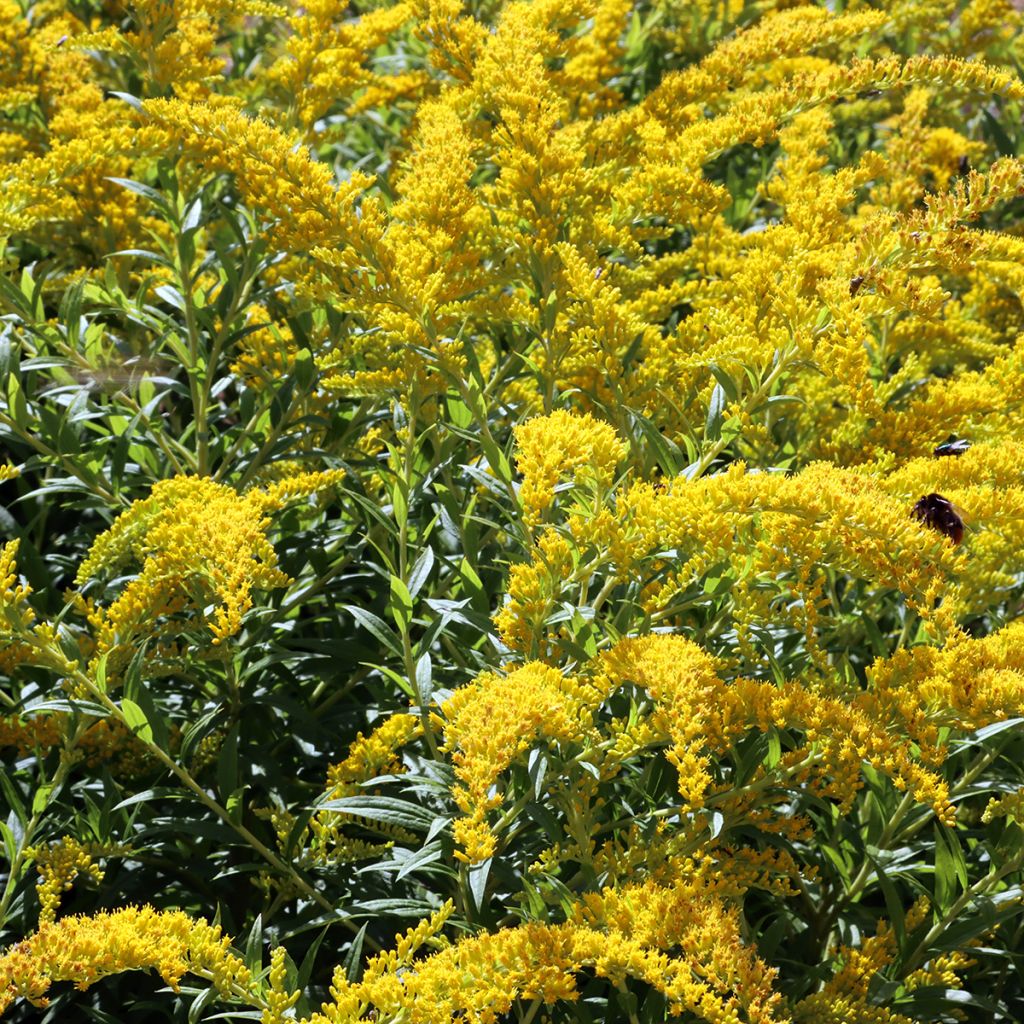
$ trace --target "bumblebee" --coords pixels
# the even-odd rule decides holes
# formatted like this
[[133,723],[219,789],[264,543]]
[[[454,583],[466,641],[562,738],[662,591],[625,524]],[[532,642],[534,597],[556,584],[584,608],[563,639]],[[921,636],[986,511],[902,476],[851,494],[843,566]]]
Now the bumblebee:
[[950,539],[956,545],[963,540],[965,525],[959,510],[946,498],[934,492],[921,497],[911,510],[911,516],[926,526],[939,532]]

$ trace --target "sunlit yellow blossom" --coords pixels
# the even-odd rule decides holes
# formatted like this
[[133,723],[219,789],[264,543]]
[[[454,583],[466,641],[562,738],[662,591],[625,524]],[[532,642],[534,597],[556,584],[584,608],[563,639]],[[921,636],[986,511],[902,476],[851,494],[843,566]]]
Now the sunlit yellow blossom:
[[[569,1017],[751,1024],[908,1024],[942,998],[951,1016],[1011,998],[991,949],[1013,942],[1024,802],[1013,754],[1024,701],[1024,162],[1020,156],[1024,17],[1017,0],[478,0],[295,0],[0,1],[0,430],[12,464],[0,466],[7,544],[0,549],[0,735],[7,796],[27,799],[3,837],[13,866],[0,910],[16,928],[37,869],[41,928],[0,955],[0,1013],[22,996],[44,1006],[54,982],[87,987],[122,970],[154,970],[176,991],[190,970],[202,990],[193,1009],[309,1024],[553,1024]],[[58,920],[63,892],[101,879],[124,813],[134,823],[132,892],[194,840],[266,901],[222,908],[273,929],[268,963],[252,928],[244,965],[217,928],[179,913],[136,908]],[[161,368],[121,390],[79,372],[127,358]],[[128,714],[134,694],[170,744],[145,742],[103,705],[109,693]],[[165,826],[181,792],[200,802],[187,837]],[[88,549],[65,605],[42,587]],[[436,703],[409,709],[406,691],[429,666]],[[955,528],[920,513],[920,500],[948,503]],[[348,638],[337,609],[362,609],[360,638]],[[161,898],[177,901],[195,874],[184,870]],[[307,516],[326,543],[308,552]]]
[[932,759],[941,762],[942,748],[936,749],[940,728],[950,726],[968,732],[1005,719],[1017,717],[1024,712],[1024,622],[1017,621],[985,638],[973,639],[960,632],[954,633],[943,647],[923,646],[898,651],[889,658],[876,661],[869,670],[873,686],[871,699],[877,702],[879,716],[892,716]]
[[[468,1020],[493,1021],[510,1009],[515,998],[536,999],[548,1004],[578,1000],[580,982],[592,974],[622,985],[629,977],[645,982],[666,996],[672,1015],[691,1014],[712,1024],[730,1024],[742,1018],[758,1024],[785,1020],[778,995],[771,990],[772,973],[740,941],[737,915],[707,896],[696,895],[684,888],[660,891],[654,885],[635,892],[606,890],[581,913],[579,922],[552,925],[535,923],[466,938],[412,965],[399,976],[372,974],[356,984],[346,980],[343,970],[335,971],[331,1002],[307,1024],[341,1024],[372,1007],[385,1016],[405,1011],[410,1021],[426,1023],[460,1015]],[[636,922],[629,911],[644,903],[650,912]]]
[[339,20],[337,4],[314,1],[297,10],[288,20],[290,30],[283,53],[266,72],[269,81],[287,93],[296,107],[297,118],[307,133],[313,134],[315,123],[333,108],[364,109],[369,106],[384,105],[410,94],[416,96],[428,83],[424,74],[395,75],[375,70],[373,53],[409,21],[410,5],[403,3],[365,12],[362,16]]
[[1006,794],[1000,797],[994,797],[989,800],[982,815],[982,821],[988,823],[999,818],[1006,818],[1019,824],[1024,823],[1024,789],[1020,789],[1014,792]]
[[31,587],[18,581],[15,561],[20,541],[15,540],[6,543],[0,553],[0,618],[0,635],[15,636],[28,630],[35,618],[35,613],[28,603],[28,597],[31,592]]
[[516,439],[519,447],[518,466],[523,478],[520,494],[526,521],[532,525],[538,522],[555,500],[556,486],[567,477],[578,486],[596,491],[597,500],[611,485],[615,471],[625,454],[625,446],[610,425],[598,421],[587,415],[583,416],[560,410],[548,416],[533,419],[516,428]]
[[217,926],[211,926],[202,918],[193,920],[182,912],[159,912],[150,907],[132,908],[100,913],[92,917],[71,916],[54,923],[44,923],[35,934],[8,949],[0,958],[0,1013],[20,996],[39,1006],[46,1006],[48,989],[56,982],[71,982],[82,991],[106,976],[132,970],[156,970],[167,984],[177,990],[182,977],[194,967],[211,980],[221,995],[228,995],[235,986],[248,986],[251,975],[240,959],[229,952],[230,942]]
[[285,986],[287,978],[286,951],[284,947],[278,946],[271,951],[271,964],[268,976],[268,987],[264,994],[268,1005],[261,1018],[262,1024],[283,1024],[286,1020],[295,1018],[289,1016],[288,1011],[292,1009],[301,997],[301,991],[288,991]]
[[[556,670],[537,663],[529,663],[505,678],[486,672],[469,685],[457,690],[441,708],[446,719],[445,744],[451,751],[459,784],[454,791],[456,801],[468,820],[463,827],[472,831],[461,833],[465,840],[482,835],[479,828],[489,810],[500,804],[500,797],[490,795],[491,788],[501,773],[539,738],[563,744],[579,742],[585,733],[588,714],[588,691]],[[485,859],[493,849],[493,840],[455,854],[462,859],[473,861]]]
[[892,776],[899,788],[908,788],[917,800],[930,804],[944,821],[954,817],[946,785],[915,758],[912,741],[891,735],[887,719],[878,717],[870,698],[846,702],[823,697],[794,682],[782,685],[739,679],[729,685],[718,679],[713,661],[695,645],[679,637],[652,636],[619,642],[601,661],[610,678],[603,686],[631,683],[648,689],[657,704],[651,720],[670,744],[669,755],[679,774],[679,789],[685,808],[698,810],[705,806],[712,787],[711,754],[728,750],[733,742],[749,729],[795,728],[804,734],[807,743],[785,754],[782,763],[799,780],[809,781],[822,795],[848,808],[862,783],[861,772],[865,762]]
[[[647,614],[658,614],[677,594],[717,565],[728,565],[734,581],[730,594],[740,628],[786,618],[812,638],[823,566],[832,566],[877,588],[898,590],[915,611],[947,628],[964,608],[959,579],[968,573],[967,557],[939,533],[922,525],[909,514],[920,495],[902,476],[890,481],[816,462],[794,476],[748,472],[737,462],[727,472],[692,481],[680,478],[664,489],[640,481],[605,499],[616,515],[603,519],[586,506],[571,511],[569,525],[576,545],[559,533],[544,531],[529,563],[513,567],[509,584],[510,601],[497,617],[505,641],[527,650],[550,630],[544,620],[562,601],[573,601],[574,587],[600,567],[595,563],[581,568],[579,551],[587,541],[601,540],[621,580],[647,581],[642,597]],[[1012,523],[1018,498],[1011,491],[997,504],[980,504],[996,522],[1002,514]],[[782,604],[782,592],[799,594],[800,602]]]
[[336,186],[326,165],[313,161],[305,149],[296,149],[294,138],[263,121],[247,117],[237,110],[175,100],[150,100],[143,107],[152,123],[182,140],[182,144],[211,170],[236,173],[243,197],[273,223],[275,237],[285,249],[307,250],[316,245],[341,245],[358,240],[374,226],[361,223],[352,204],[371,180],[356,172],[344,187]]
[[141,571],[108,607],[94,606],[89,617],[96,635],[96,658],[108,653],[112,671],[122,665],[138,632],[145,627],[148,636],[176,634],[188,619],[209,631],[210,641],[216,645],[240,630],[242,618],[252,605],[252,591],[285,586],[290,581],[277,567],[276,554],[266,535],[271,522],[267,516],[291,500],[331,486],[343,476],[341,470],[283,478],[265,489],[253,489],[243,496],[233,489],[204,478],[180,477],[156,483],[149,498],[134,503],[94,544],[75,578],[79,586],[101,573],[108,574],[127,564],[141,563]]
[[[112,717],[96,720],[77,738],[76,751],[80,754],[85,767],[94,771],[105,767],[116,779],[136,779],[153,769],[155,763],[146,746],[124,725]],[[19,758],[33,752],[45,757],[52,750],[61,748],[73,731],[73,720],[68,714],[61,712],[49,712],[28,717],[10,716],[0,717],[0,747],[15,748]],[[24,655],[26,661],[30,661],[32,652],[29,648]],[[171,733],[175,743],[178,737],[174,726]]]
[[77,876],[87,875],[97,884],[103,880],[104,873],[93,857],[123,852],[123,848],[108,848],[100,844],[91,843],[83,844],[71,836],[65,836],[58,842],[46,847],[36,847],[27,851],[36,864],[40,877],[37,887],[40,904],[39,925],[53,922],[63,893],[71,888]]
[[[265,532],[269,524],[258,503],[241,497],[233,489],[199,478],[179,478],[157,483],[150,498],[136,503],[96,542],[75,578],[79,586],[99,572],[110,572],[129,562],[142,562],[142,571],[107,608],[97,609],[93,616],[99,653],[120,651],[145,623],[150,630],[162,618],[170,626],[171,620],[194,607],[208,623],[215,644],[241,629],[241,617],[251,606],[253,589],[285,586],[289,580],[276,567],[276,557]],[[208,617],[204,610],[207,599],[215,599],[214,612]],[[193,586],[204,596],[198,603],[191,594]]]

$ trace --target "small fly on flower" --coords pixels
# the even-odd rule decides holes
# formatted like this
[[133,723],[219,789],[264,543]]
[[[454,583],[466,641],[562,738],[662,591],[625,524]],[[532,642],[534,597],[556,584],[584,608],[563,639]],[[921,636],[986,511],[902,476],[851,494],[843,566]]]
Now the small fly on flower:
[[851,279],[849,287],[849,293],[851,297],[855,297],[863,284],[865,279],[864,275],[857,275]]
[[971,442],[967,440],[950,438],[948,441],[940,444],[934,449],[933,454],[939,457],[958,456],[964,454],[971,446]]
[[964,533],[965,524],[960,512],[948,499],[934,492],[921,497],[911,510],[911,516],[926,526],[941,533],[952,541],[954,545],[961,543]]

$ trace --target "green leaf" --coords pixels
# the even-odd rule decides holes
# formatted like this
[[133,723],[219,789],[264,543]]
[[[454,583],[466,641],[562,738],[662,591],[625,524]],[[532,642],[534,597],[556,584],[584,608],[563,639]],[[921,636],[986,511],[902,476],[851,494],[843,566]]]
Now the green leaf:
[[938,912],[943,914],[947,912],[954,901],[960,888],[968,885],[967,867],[959,841],[954,830],[935,822],[934,829],[935,845],[934,890],[934,903]]
[[721,437],[724,418],[724,411],[726,404],[726,395],[725,390],[719,382],[712,390],[705,427],[705,439],[713,443],[718,441]]
[[316,376],[316,369],[311,350],[302,347],[296,354],[293,365],[293,371],[296,382],[302,391],[310,391]]
[[473,415],[470,409],[460,398],[453,396],[449,396],[446,401],[449,418],[454,426],[463,429],[467,428],[473,423]]
[[29,417],[26,400],[17,374],[11,374],[7,380],[7,400],[8,412],[11,418],[20,431],[25,432],[29,429]]
[[7,864],[9,865],[13,864],[17,857],[18,841],[12,829],[0,821],[0,836],[2,836],[3,843]]
[[371,795],[361,796],[356,795],[327,801],[313,805],[315,810],[340,812],[356,816],[367,821],[376,821],[414,831],[426,832],[435,820],[435,813],[413,802],[391,797]]
[[230,728],[224,737],[218,753],[217,768],[218,791],[222,802],[226,801],[240,788],[239,759],[238,755],[239,743],[239,726],[236,722]]
[[12,373],[16,374],[20,373],[17,358],[17,353],[13,344],[11,335],[9,331],[2,331],[0,335],[0,381],[5,381]]
[[244,961],[246,966],[254,975],[258,975],[262,967],[263,953],[263,929],[262,914],[257,914],[246,939],[244,950]]
[[[294,986],[299,990],[304,992],[308,986],[309,980],[312,975],[318,951],[329,930],[326,925],[308,949],[298,970]],[[365,935],[366,924],[359,931]]]
[[391,496],[394,521],[400,528],[407,522],[408,514],[408,503],[404,481],[399,480],[394,483],[391,489]]
[[414,873],[420,868],[440,861],[444,855],[440,841],[427,844],[404,860],[399,871],[395,876],[395,882]]
[[166,751],[169,745],[169,736],[167,724],[163,715],[154,702],[152,691],[143,683],[142,674],[148,645],[142,644],[136,651],[124,675],[123,693],[125,697],[137,704],[142,711],[151,730],[150,739],[157,746]]
[[362,973],[362,950],[369,921],[365,922],[355,936],[343,962],[347,980],[353,984],[358,981]]
[[711,372],[722,389],[725,398],[730,403],[736,402],[739,396],[739,389],[735,382],[728,373],[712,362],[708,367]]
[[32,811],[33,815],[41,814],[49,804],[52,793],[54,788],[52,782],[38,787],[33,794],[32,807]]
[[435,903],[425,900],[403,899],[375,899],[357,902],[346,907],[349,918],[365,917],[375,918],[386,915],[392,915],[402,917],[421,918],[433,913],[437,908]]
[[493,858],[489,858],[469,867],[467,881],[470,894],[477,911],[483,911],[486,901],[487,885],[491,869]]
[[882,892],[886,907],[887,916],[896,938],[897,948],[901,948],[905,942],[906,936],[904,904],[895,886],[877,861],[868,857],[875,869],[877,882]]
[[484,590],[481,578],[465,556],[460,562],[458,568],[458,573],[460,577],[466,585],[468,590],[474,598],[486,601],[487,596]]
[[107,665],[108,653],[104,653],[97,662],[94,675],[94,680],[98,690],[102,693],[107,693],[106,667]]
[[985,121],[985,128],[1002,157],[1015,157],[1017,153],[1017,147],[1004,128],[1000,120],[986,107],[982,107],[982,114]]
[[651,420],[637,412],[629,410],[630,417],[639,429],[643,440],[653,454],[658,465],[666,476],[673,477],[678,475],[682,470],[687,460],[679,446],[664,435]]
[[[105,179],[121,186],[130,192],[148,199],[169,219],[173,219],[169,205],[164,194],[145,184],[131,179],[109,176]],[[135,99],[123,93],[118,95],[128,103]]]
[[420,705],[423,709],[429,706],[433,692],[432,671],[432,661],[429,651],[422,654],[416,663],[415,672],[415,678],[416,690]]
[[211,1019],[204,1016],[205,1011],[215,1000],[219,998],[219,994],[216,988],[211,986],[197,996],[189,1007],[188,1018],[188,1024],[198,1024],[202,1020]]
[[[902,998],[893,1000],[891,1008],[904,1015],[910,1015],[916,1020],[982,1019],[987,1020],[1007,1019],[1001,1003],[972,992],[960,989],[948,989],[941,986],[923,986],[914,990]],[[967,1007],[982,1011],[983,1016],[967,1018],[963,1012]]]
[[366,629],[390,651],[397,656],[402,657],[402,648],[394,634],[383,620],[369,611],[353,605],[342,605],[343,609],[349,612],[360,626]]
[[416,596],[428,578],[435,564],[435,557],[433,549],[427,545],[420,554],[413,565],[409,573],[408,589],[411,596]]
[[153,731],[145,714],[140,706],[134,701],[128,698],[123,698],[121,702],[121,711],[128,726],[134,734],[147,743],[153,743]]

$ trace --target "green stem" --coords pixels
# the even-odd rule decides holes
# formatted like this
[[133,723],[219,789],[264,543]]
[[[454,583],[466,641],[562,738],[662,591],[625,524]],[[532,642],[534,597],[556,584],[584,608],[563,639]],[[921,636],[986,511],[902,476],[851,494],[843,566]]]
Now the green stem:
[[531,1003],[525,1015],[520,1018],[520,1024],[531,1024],[540,1008],[543,1002],[541,998],[536,998]]
[[[268,1005],[260,995],[232,980],[227,985],[229,993],[241,1002],[261,1010],[268,1010]],[[223,978],[206,968],[201,967],[193,962],[188,965],[188,973],[209,982],[219,985],[223,985]]]
[[[904,793],[899,805],[886,823],[876,845],[876,849],[886,849],[892,841],[910,810],[915,803],[912,795],[909,791]],[[860,894],[866,885],[874,869],[870,861],[866,858],[845,894],[847,902],[853,902]]]
[[[788,367],[789,359],[793,349],[784,352],[780,352],[776,363],[756,390],[749,395],[744,402],[744,408],[748,410],[756,407],[759,402],[769,395],[776,382]],[[689,479],[696,480],[704,473],[717,457],[731,442],[731,438],[720,436],[701,456],[688,475]]]
[[[17,851],[9,870],[2,897],[0,897],[0,928],[5,923],[8,911],[22,873],[27,851],[31,845],[36,830],[44,817],[46,805],[33,812],[25,826],[19,841]],[[72,762],[71,754],[86,727],[85,721],[79,723],[74,734],[70,739],[61,755],[59,763],[49,784],[49,791],[51,799],[62,785],[70,769]]]
[[932,927],[908,956],[902,961],[902,970],[905,977],[917,968],[934,942],[940,937],[947,927],[955,921],[976,897],[984,895],[990,891],[1006,876],[1018,870],[1024,862],[1024,848],[1018,854],[1010,859],[968,888],[954,902],[947,911]]
[[[418,389],[414,385],[409,395],[409,418],[405,430],[405,436],[400,466],[401,478],[399,483],[405,508],[398,525],[398,576],[407,589],[409,580],[409,500],[413,487],[414,465],[417,448],[416,422],[419,405]],[[407,680],[417,696],[421,729],[432,759],[440,761],[440,755],[430,716],[429,705],[420,701],[416,679],[417,663],[413,651],[409,627],[411,622],[399,629],[402,645],[403,665]]]
[[196,440],[196,470],[201,477],[209,474],[209,432],[207,410],[209,383],[212,373],[212,367],[208,362],[200,369],[201,334],[197,320],[192,291],[193,282],[190,268],[186,262],[183,246],[179,244],[175,260],[183,302],[187,337],[189,364],[186,368],[193,411],[193,423]]
[[[486,439],[492,450],[501,451],[500,447],[495,439],[486,415],[476,415],[476,405],[465,381],[461,379],[455,379],[461,397],[464,403],[473,413],[482,434]],[[512,482],[511,478],[502,473],[499,478],[509,498],[513,509],[519,509],[520,503],[518,495]],[[520,517],[515,517],[523,536],[523,546],[527,549],[532,548],[535,542],[532,529],[524,523]],[[500,466],[491,466],[492,471],[498,476],[500,470]]]
[[[200,786],[188,771],[177,763],[158,745],[134,730],[119,707],[88,675],[76,668],[69,673],[85,690],[146,747],[148,752],[175,776],[210,811],[233,830],[256,852],[282,875],[290,879],[302,893],[332,915],[336,913],[334,905],[308,882],[291,864],[287,863],[257,837],[243,824],[234,820],[229,812]],[[358,931],[354,924],[346,918],[339,919],[353,931]],[[366,941],[372,946],[377,945],[367,937]]]
[[[984,749],[975,759],[950,792],[950,799],[954,800],[971,785],[978,776],[994,761],[1001,755],[1001,750]],[[924,813],[900,832],[898,837],[901,842],[913,837],[934,818],[934,811],[926,808]]]
[[127,499],[117,495],[88,475],[84,474],[74,461],[52,449],[31,432],[21,430],[12,418],[0,411],[0,422],[18,436],[20,440],[32,447],[39,454],[58,463],[63,470],[86,486],[92,493],[110,505],[128,505]]
[[[172,447],[172,439],[168,438],[166,432],[162,427],[154,429],[151,420],[145,413],[143,407],[126,393],[122,392],[117,398],[129,407],[132,413],[140,417],[140,421],[146,429],[147,436],[153,437],[172,466],[177,475],[186,475],[187,471],[179,460]],[[191,460],[192,456],[188,451],[176,442],[173,442],[184,457]]]

